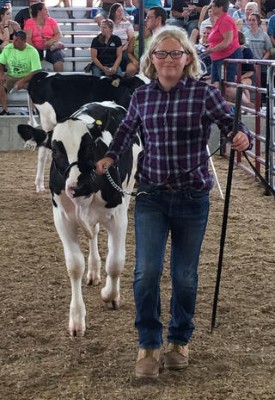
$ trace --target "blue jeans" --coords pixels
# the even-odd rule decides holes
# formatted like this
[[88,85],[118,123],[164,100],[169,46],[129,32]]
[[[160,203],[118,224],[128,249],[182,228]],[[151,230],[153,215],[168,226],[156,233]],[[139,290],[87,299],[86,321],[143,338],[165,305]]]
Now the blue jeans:
[[[98,67],[94,64],[92,64],[92,75],[99,77],[104,76],[105,76],[104,72]],[[122,76],[122,71],[120,67],[116,70],[115,74],[121,76]],[[112,67],[112,65],[105,65],[108,67]]]
[[[171,233],[170,273],[172,282],[172,294],[170,302],[170,312],[171,316],[167,338],[168,342],[182,345],[187,344],[192,335],[194,329],[193,318],[195,310],[198,280],[198,266],[201,247],[207,223],[209,210],[209,192],[199,192],[186,189],[172,191],[168,190],[157,190],[150,194],[141,194],[136,198],[135,213],[136,257],[136,264],[134,278],[134,293],[136,308],[136,318],[135,323],[139,336],[139,347],[153,349],[160,348],[163,342],[162,335],[162,325],[160,321],[161,311],[160,284],[168,235]],[[140,185],[139,191],[149,191],[150,185]]]

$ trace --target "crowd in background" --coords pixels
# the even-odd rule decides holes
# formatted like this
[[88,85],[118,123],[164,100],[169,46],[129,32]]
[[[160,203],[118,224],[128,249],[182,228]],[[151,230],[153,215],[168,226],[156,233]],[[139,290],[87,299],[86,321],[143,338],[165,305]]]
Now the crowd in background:
[[[173,25],[185,30],[195,47],[204,68],[203,79],[219,87],[221,79],[223,59],[227,58],[244,59],[270,59],[274,57],[275,49],[275,17],[274,0],[256,0],[252,2],[247,0],[190,0],[144,0],[144,48],[148,47],[154,34],[165,25]],[[95,0],[86,0],[87,11],[83,13],[83,18],[91,19],[99,25],[100,33],[95,37],[91,39],[91,65],[90,72],[98,76],[107,75],[120,75],[131,76],[139,72],[139,20],[140,16],[139,7],[139,0],[103,0],[99,2]],[[57,21],[49,15],[47,7],[47,0],[0,0],[0,51],[13,42],[15,32],[24,31],[26,34],[26,43],[36,49],[39,55],[40,61],[45,59],[52,64],[55,72],[64,72],[64,57],[62,35]],[[74,18],[74,9],[72,0],[60,0],[55,6],[72,8],[67,10],[68,18]],[[226,81],[236,81],[236,64],[232,63],[227,65],[226,76]],[[243,64],[242,82],[251,83],[254,78],[253,66],[248,70]],[[248,93],[243,94],[243,105],[252,106]],[[265,86],[266,78],[266,68],[262,67],[262,85]],[[234,90],[228,88],[227,99],[233,99],[235,95]],[[23,7],[20,11],[12,15],[12,6]]]

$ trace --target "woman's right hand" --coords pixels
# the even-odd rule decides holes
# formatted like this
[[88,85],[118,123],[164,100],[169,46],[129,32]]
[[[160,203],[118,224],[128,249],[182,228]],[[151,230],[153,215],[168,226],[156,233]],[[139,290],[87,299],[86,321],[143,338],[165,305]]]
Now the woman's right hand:
[[98,175],[102,175],[107,171],[105,170],[109,168],[114,164],[114,160],[112,158],[108,157],[105,157],[101,159],[96,163],[96,172]]

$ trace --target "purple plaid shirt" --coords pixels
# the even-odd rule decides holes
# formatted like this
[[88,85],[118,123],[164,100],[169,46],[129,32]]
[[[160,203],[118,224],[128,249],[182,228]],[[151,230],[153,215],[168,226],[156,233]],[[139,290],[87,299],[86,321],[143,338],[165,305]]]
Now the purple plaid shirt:
[[[197,190],[210,190],[213,185],[213,176],[208,172],[207,153],[206,147],[211,131],[211,124],[216,123],[223,131],[226,136],[233,128],[233,119],[230,115],[228,107],[218,89],[201,81],[187,78],[183,78],[177,85],[168,92],[163,90],[158,81],[154,81],[149,84],[139,87],[134,93],[126,116],[120,125],[106,155],[117,161],[122,156],[125,149],[129,147],[134,139],[138,127],[141,127],[144,137],[144,151],[139,155],[138,168],[136,176],[137,182],[158,185],[170,184],[175,189],[186,187]],[[240,122],[239,129],[248,135],[251,143],[251,135],[248,129]]]

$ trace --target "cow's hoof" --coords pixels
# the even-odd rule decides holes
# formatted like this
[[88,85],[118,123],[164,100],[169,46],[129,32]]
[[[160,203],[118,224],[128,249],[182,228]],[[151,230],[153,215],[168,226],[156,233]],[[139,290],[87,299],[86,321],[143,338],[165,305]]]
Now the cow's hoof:
[[85,334],[85,330],[86,330],[85,326],[80,327],[74,326],[76,327],[72,326],[69,326],[69,333],[71,337],[83,337]]
[[104,306],[105,307],[112,310],[118,310],[120,307],[120,299],[116,299],[109,301],[107,299],[107,301],[102,298],[102,303]]
[[101,282],[101,278],[99,277],[94,277],[91,275],[87,275],[87,285],[89,285],[98,286]]
[[46,190],[44,186],[45,185],[40,185],[42,186],[36,186],[36,193],[39,193],[47,191]]

